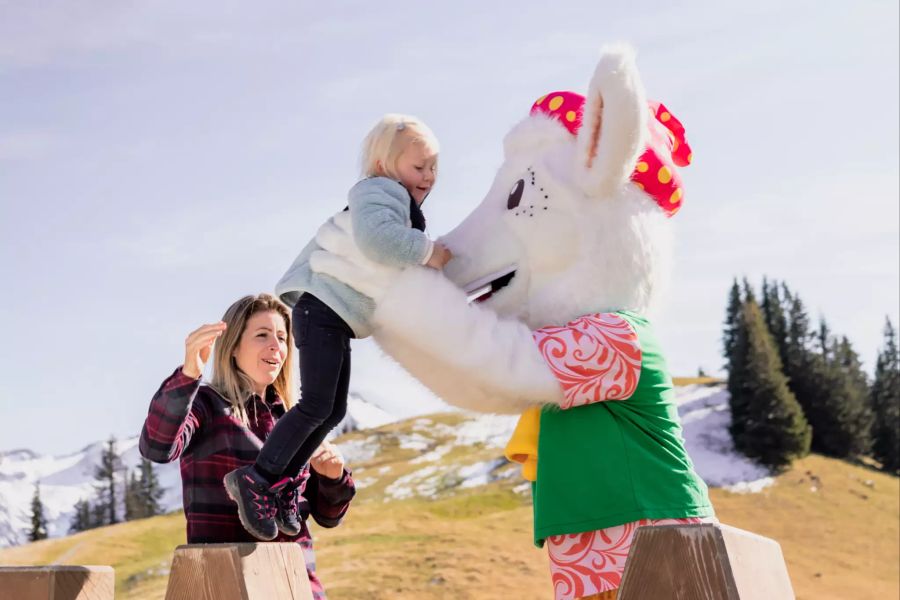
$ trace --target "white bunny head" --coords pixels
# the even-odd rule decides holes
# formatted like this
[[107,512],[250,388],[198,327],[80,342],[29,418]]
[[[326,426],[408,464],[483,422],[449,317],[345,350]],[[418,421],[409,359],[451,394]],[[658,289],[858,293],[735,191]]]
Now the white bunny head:
[[667,277],[671,243],[669,216],[679,208],[682,196],[676,165],[687,165],[691,152],[683,137],[683,129],[661,104],[648,104],[629,48],[606,48],[593,75],[586,98],[567,92],[555,92],[537,100],[530,115],[514,127],[504,140],[505,158],[484,201],[457,227],[442,239],[455,254],[444,273],[471,294],[485,293],[484,305],[502,315],[522,319],[532,327],[563,323],[584,314],[624,309],[646,314]]

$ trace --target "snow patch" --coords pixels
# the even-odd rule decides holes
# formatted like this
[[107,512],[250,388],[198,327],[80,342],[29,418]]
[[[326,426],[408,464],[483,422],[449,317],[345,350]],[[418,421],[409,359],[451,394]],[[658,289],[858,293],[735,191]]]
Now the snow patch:
[[439,446],[433,450],[411,460],[411,464],[420,464],[426,462],[434,462],[439,460],[453,449],[453,445],[442,445],[444,446]]
[[752,481],[743,481],[723,488],[733,493],[738,493],[742,494],[751,493],[759,493],[764,489],[773,485],[776,481],[771,477],[765,477]]
[[747,458],[735,450],[729,431],[731,417],[728,393],[723,386],[690,385],[676,389],[676,401],[683,429],[686,448],[698,473],[708,485],[715,487],[737,486],[748,491],[758,491],[764,488],[763,484],[749,485],[749,482],[757,482],[769,478],[771,474],[769,470]]
[[500,469],[509,463],[504,457],[492,460],[484,461],[463,467],[457,470],[458,475],[464,479],[460,484],[459,488],[471,488],[486,485],[497,480],[511,477],[516,474],[516,470],[510,470],[504,471]]
[[365,462],[375,457],[381,448],[375,436],[367,437],[369,438],[344,441],[336,445],[350,468],[352,468],[353,463]]
[[418,433],[413,433],[408,435],[399,435],[398,440],[400,448],[404,449],[408,449],[421,451],[426,450],[434,445],[434,441],[430,438],[427,438]]
[[500,415],[494,414],[478,415],[467,413],[473,417],[459,426],[455,432],[457,445],[471,445],[480,443],[492,448],[504,448],[513,432],[518,421],[518,415]]

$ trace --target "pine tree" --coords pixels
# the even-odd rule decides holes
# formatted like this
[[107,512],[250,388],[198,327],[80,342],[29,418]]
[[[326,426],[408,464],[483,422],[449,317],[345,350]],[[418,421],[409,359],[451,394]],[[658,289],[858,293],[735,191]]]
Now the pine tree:
[[161,486],[152,462],[142,457],[140,465],[141,476],[140,477],[140,493],[139,497],[142,503],[142,515],[148,517],[158,515],[162,513],[162,509],[160,502],[165,492]]
[[142,511],[142,503],[140,495],[140,483],[137,477],[136,470],[131,470],[130,475],[126,473],[124,492],[124,521],[130,521],[145,516]]
[[[787,325],[786,334],[786,356],[783,367],[790,381],[794,380],[809,363],[808,358],[812,334],[810,332],[810,321],[802,301],[798,295],[792,294],[786,284],[782,283],[782,295],[785,304]],[[798,396],[798,400],[803,404],[803,400]]]
[[871,429],[873,421],[873,417],[870,405],[868,380],[858,356],[846,336],[843,336],[833,344],[831,364],[827,365],[833,382],[830,387],[833,396],[825,405],[831,408],[837,431],[821,431],[820,425],[819,437],[836,436],[830,439],[820,439],[818,444],[814,432],[814,445],[821,445],[824,453],[843,458],[856,458],[870,453],[872,445]]
[[89,529],[101,527],[109,524],[109,512],[105,503],[99,499],[95,503],[90,505],[90,524]]
[[756,302],[755,294],[749,282],[745,276],[742,281],[743,287],[744,302]]
[[74,533],[87,530],[92,527],[92,522],[91,509],[89,501],[85,499],[83,499],[76,502],[75,509],[70,525],[69,532]]
[[111,437],[107,442],[107,446],[102,453],[100,465],[95,470],[95,477],[98,496],[97,506],[101,507],[106,513],[102,525],[119,523],[118,512],[118,497],[116,491],[116,482],[117,474],[124,469],[117,452],[115,438]]
[[[727,318],[731,323],[730,327],[725,334],[725,342],[727,349],[727,368],[728,372],[727,387],[729,394],[729,402],[732,416],[731,427],[731,436],[742,436],[747,422],[747,396],[743,391],[747,384],[747,338],[745,326],[745,321],[742,316],[746,302],[741,299],[741,294],[735,282],[730,295]],[[736,309],[732,302],[738,300]],[[746,289],[747,283],[745,278],[744,283]]]
[[817,335],[817,340],[819,352],[826,361],[831,361],[832,340],[831,332],[823,316],[820,320]]
[[741,324],[735,346],[735,361],[744,365],[741,380],[733,385],[729,376],[729,386],[732,396],[732,435],[736,448],[748,456],[768,466],[778,469],[786,467],[795,459],[809,453],[811,430],[796,399],[788,388],[777,351],[765,325],[761,310],[753,298],[745,302],[741,312]]
[[870,392],[870,401],[875,417],[873,428],[873,454],[882,464],[885,470],[892,472],[900,472],[900,353],[898,349],[897,333],[889,319],[886,319],[883,345],[878,355],[873,383]]
[[31,504],[31,528],[28,537],[29,541],[36,541],[48,538],[47,525],[43,504],[40,498],[40,491],[39,484],[36,484]]
[[725,360],[725,368],[730,372],[732,368],[732,357],[734,349],[742,303],[741,291],[736,279],[735,279],[729,293],[724,326],[723,339],[723,349]]
[[782,365],[786,363],[788,356],[788,326],[783,302],[779,292],[778,282],[776,281],[770,284],[764,277],[762,291],[762,308],[765,321],[768,329],[778,350]]

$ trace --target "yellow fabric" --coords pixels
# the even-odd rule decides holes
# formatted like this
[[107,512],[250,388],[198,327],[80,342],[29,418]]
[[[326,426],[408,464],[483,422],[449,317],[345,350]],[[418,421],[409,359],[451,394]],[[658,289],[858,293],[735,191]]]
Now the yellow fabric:
[[541,411],[540,407],[534,407],[527,410],[521,415],[514,431],[505,449],[505,455],[508,460],[522,464],[522,476],[528,481],[536,481],[537,469],[538,439],[539,435]]

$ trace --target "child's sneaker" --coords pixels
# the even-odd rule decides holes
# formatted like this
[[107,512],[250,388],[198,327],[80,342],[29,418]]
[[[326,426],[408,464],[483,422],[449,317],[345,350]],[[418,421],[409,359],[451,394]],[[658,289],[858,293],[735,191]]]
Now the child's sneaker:
[[250,464],[230,472],[224,478],[224,483],[227,493],[237,505],[239,517],[242,524],[248,532],[258,539],[265,541],[273,540],[277,536],[278,530],[274,518],[277,512],[277,506],[274,493],[270,489],[270,485]]
[[277,509],[274,520],[278,530],[284,534],[292,537],[297,536],[301,532],[302,526],[299,516],[299,509],[298,505],[299,497],[298,489],[305,479],[300,477],[294,478],[287,477],[274,484],[271,489],[275,494]]

